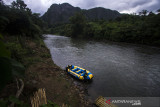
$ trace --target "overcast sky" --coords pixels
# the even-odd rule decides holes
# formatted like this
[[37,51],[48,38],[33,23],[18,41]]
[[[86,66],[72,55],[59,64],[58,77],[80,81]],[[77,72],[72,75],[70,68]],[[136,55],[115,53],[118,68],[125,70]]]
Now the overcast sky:
[[[30,9],[34,12],[43,14],[43,13],[47,11],[51,4],[55,3],[59,4],[64,3],[69,3],[74,6],[77,7],[79,7],[83,9],[89,9],[95,7],[103,7],[108,8],[114,10],[116,10],[122,13],[131,13],[135,12],[137,13],[142,10],[145,9],[149,11],[155,11],[159,9],[160,9],[160,0],[24,0],[24,1]],[[3,0],[6,4],[10,4],[10,3],[15,0]]]

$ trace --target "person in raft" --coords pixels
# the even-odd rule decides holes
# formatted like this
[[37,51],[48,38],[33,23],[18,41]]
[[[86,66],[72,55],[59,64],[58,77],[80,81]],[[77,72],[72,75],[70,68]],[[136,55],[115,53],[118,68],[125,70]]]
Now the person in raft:
[[84,70],[84,74],[85,72],[84,77],[87,77],[88,73],[87,75],[86,70]]
[[[87,77],[88,75],[86,72],[86,70],[84,70],[84,77]],[[71,69],[72,67],[72,65],[71,65],[67,68]]]
[[72,69],[72,65],[69,65],[68,68],[71,69]]

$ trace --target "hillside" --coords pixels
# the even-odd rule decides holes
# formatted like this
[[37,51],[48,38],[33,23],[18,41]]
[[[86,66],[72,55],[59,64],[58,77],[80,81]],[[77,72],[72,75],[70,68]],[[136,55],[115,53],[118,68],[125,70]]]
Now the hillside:
[[107,9],[100,7],[89,9],[90,10],[81,9],[78,7],[74,7],[71,5],[67,3],[62,3],[64,4],[52,4],[48,10],[42,17],[42,19],[48,23],[50,25],[52,25],[56,23],[64,23],[68,22],[70,17],[74,15],[74,14],[78,12],[82,12],[86,17],[87,19],[92,20],[103,19],[105,20],[114,19],[122,14],[120,14],[120,13],[114,10]]
[[121,15],[118,11],[107,9],[100,7],[95,7],[97,8],[93,8],[88,10],[84,10],[83,12],[86,17],[90,20],[95,20],[98,19],[96,20],[103,19],[105,20],[114,19],[120,16]]

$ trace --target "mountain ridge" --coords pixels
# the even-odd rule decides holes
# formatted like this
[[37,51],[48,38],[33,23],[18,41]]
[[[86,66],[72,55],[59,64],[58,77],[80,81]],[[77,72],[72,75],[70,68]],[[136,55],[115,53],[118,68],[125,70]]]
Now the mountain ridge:
[[75,7],[71,5],[68,3],[65,3],[61,4],[52,4],[48,9],[41,18],[50,25],[52,25],[58,23],[65,23],[69,22],[69,18],[75,14],[76,13],[81,12],[85,15],[88,20],[101,20],[99,19],[107,20],[114,19],[122,15],[118,12],[119,11],[104,8],[102,7],[97,7],[89,9],[82,9],[78,7]]

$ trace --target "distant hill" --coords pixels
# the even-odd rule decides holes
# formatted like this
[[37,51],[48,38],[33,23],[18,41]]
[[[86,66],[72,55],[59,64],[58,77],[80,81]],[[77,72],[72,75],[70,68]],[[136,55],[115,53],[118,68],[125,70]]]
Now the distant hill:
[[69,18],[75,14],[75,13],[79,12],[83,12],[83,13],[86,17],[87,19],[92,20],[102,19],[106,20],[113,19],[120,16],[121,15],[118,11],[107,9],[100,7],[93,8],[88,10],[82,9],[78,7],[74,7],[71,5],[67,3],[62,3],[64,4],[52,4],[48,10],[42,17],[43,20],[47,22],[47,23],[51,25],[57,23],[64,23],[69,22]]
[[88,10],[84,10],[83,12],[86,17],[90,20],[103,19],[105,20],[114,19],[120,16],[121,15],[118,11],[107,9],[100,7],[95,7],[97,8],[93,8]]

